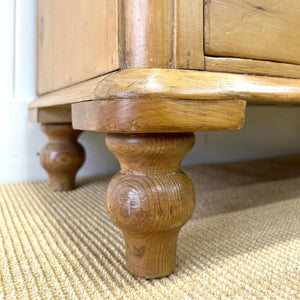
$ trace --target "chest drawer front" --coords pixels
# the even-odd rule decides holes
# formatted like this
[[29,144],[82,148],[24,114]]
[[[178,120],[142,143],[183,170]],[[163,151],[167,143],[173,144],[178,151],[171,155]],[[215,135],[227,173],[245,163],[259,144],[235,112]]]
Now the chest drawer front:
[[248,0],[244,1],[238,0],[207,0],[205,4],[205,54],[213,56],[223,56],[245,58],[274,61],[296,64],[300,64],[300,0]]

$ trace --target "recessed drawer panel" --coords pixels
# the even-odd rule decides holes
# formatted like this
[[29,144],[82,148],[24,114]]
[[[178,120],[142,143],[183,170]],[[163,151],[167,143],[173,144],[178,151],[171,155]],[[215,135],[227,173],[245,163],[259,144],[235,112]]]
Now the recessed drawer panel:
[[238,0],[207,0],[205,4],[205,54],[213,56],[224,56],[256,59],[283,62],[296,64],[300,64],[300,0],[248,0],[244,1]]

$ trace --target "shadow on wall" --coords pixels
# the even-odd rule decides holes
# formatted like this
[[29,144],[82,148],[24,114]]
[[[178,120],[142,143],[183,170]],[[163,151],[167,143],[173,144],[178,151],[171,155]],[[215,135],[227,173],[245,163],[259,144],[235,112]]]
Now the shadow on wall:
[[279,156],[296,153],[300,153],[300,139],[298,138],[300,134],[300,106],[260,105],[248,105],[246,111],[245,123],[243,129],[237,131],[198,133],[196,135],[196,144],[191,152],[184,158],[183,165],[191,165],[195,163],[212,163],[245,160],[259,158]]

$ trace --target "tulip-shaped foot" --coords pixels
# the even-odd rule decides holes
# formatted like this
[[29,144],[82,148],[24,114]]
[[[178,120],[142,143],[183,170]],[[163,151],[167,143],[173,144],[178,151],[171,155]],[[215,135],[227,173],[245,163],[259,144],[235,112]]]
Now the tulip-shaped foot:
[[126,259],[129,270],[137,276],[148,278],[154,278],[166,276],[173,272],[176,262],[176,245],[179,232],[181,228],[190,218],[194,210],[195,200],[193,185],[187,175],[180,170],[180,165],[183,158],[193,147],[195,138],[193,133],[162,133],[157,134],[107,134],[106,141],[109,148],[119,160],[122,170],[113,177],[108,187],[107,196],[107,209],[112,219],[122,230],[126,246]]

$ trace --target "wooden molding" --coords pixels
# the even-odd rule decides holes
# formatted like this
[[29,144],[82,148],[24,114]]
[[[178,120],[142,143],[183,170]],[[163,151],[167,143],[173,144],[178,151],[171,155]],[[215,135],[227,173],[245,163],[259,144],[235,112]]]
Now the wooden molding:
[[72,122],[71,109],[71,105],[63,105],[59,106],[45,107],[38,108],[34,108],[29,110],[29,119],[31,122],[46,123],[70,123]]
[[175,50],[176,68],[187,69],[204,70],[204,65],[203,20],[203,0],[175,0],[175,42]]
[[233,100],[235,101],[209,101],[187,100],[163,99],[116,99],[112,100],[108,100],[90,101],[72,104],[72,122],[75,129],[113,133],[144,133],[177,132],[212,131],[240,129],[243,125],[245,106],[245,101]]
[[173,44],[174,36],[173,32],[174,26],[174,0],[127,0],[123,2],[124,11],[123,9],[123,31],[124,47],[123,51],[124,59],[124,68],[158,67],[174,67],[173,50]]
[[29,109],[76,103],[84,101],[95,100],[122,99],[182,99],[205,100],[245,100],[250,103],[281,104],[300,104],[300,80],[284,78],[235,74],[186,70],[166,69],[147,68],[145,69],[130,69],[119,71],[90,80],[71,87],[42,96],[32,102],[29,106]]
[[300,65],[275,62],[259,60],[249,59],[244,59],[228,57],[215,57],[205,56],[205,69],[208,71],[224,72],[233,73],[260,75],[281,77],[288,78],[300,79]]
[[168,68],[197,69],[204,69],[203,31],[203,0],[163,0],[127,0],[122,2],[123,22],[121,25],[123,33],[122,39],[124,62],[123,68],[163,67]]
[[102,0],[91,0],[87,2],[83,0],[52,0],[38,0],[37,5],[37,94],[40,95],[61,89],[119,69],[151,67],[198,69],[204,69],[203,38],[203,0]]

